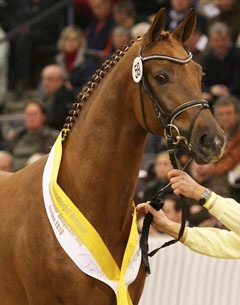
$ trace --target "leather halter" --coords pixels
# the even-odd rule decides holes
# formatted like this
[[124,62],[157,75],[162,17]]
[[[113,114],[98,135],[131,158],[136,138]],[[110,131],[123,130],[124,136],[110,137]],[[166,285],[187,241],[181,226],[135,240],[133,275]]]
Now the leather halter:
[[[187,64],[192,58],[192,54],[189,52],[187,57],[183,59],[173,57],[165,55],[157,54],[144,57],[141,56],[141,49],[140,47],[138,58],[141,60],[142,72],[139,89],[140,93],[141,110],[145,125],[148,131],[152,133],[148,125],[146,115],[144,109],[144,103],[142,95],[142,84],[151,101],[157,118],[160,119],[164,129],[164,134],[167,141],[169,157],[174,168],[178,168],[178,164],[175,152],[175,148],[180,141],[184,141],[184,142],[190,152],[191,150],[191,136],[195,121],[203,108],[209,108],[209,103],[204,100],[194,100],[186,102],[170,112],[164,104],[157,98],[150,85],[145,74],[144,75],[143,63],[150,60],[166,60],[178,64]],[[150,274],[150,269],[148,257],[153,255],[160,249],[170,245],[180,240],[183,234],[186,220],[186,205],[184,199],[183,208],[183,215],[181,225],[177,239],[173,239],[165,243],[160,247],[154,250],[150,253],[148,253],[148,237],[150,225],[153,218],[152,214],[147,214],[144,220],[140,242],[140,248],[141,246],[143,260],[147,273]],[[198,107],[191,121],[187,137],[181,135],[178,127],[174,123],[175,118],[179,116],[183,112],[196,107]],[[170,186],[170,182],[166,187],[160,190],[152,199],[150,203],[157,211],[163,207],[163,197],[164,191]],[[185,169],[188,164],[182,169]],[[173,134],[173,133],[175,134],[175,139]]]

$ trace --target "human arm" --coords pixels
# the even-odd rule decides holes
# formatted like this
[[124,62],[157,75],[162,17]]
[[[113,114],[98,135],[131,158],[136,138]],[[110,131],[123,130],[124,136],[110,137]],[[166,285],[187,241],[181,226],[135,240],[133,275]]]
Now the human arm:
[[[215,217],[225,226],[229,229],[233,231],[240,236],[240,227],[239,223],[240,215],[240,204],[234,200],[230,198],[225,198],[218,195],[213,192],[211,197],[209,199],[203,206],[208,209],[211,214]],[[197,183],[192,177],[185,172],[178,170],[174,169],[169,172],[168,176],[173,190],[175,194],[180,194],[186,197],[192,198],[198,201],[201,197],[201,195],[206,189],[206,188]]]
[[210,227],[195,227],[191,228],[186,228],[186,236],[184,241],[182,241],[184,245],[191,249],[193,251],[209,256],[218,258],[239,259],[240,257],[240,236],[234,232],[226,230]]
[[[240,227],[239,223],[240,215],[240,205],[235,200],[228,198],[224,198],[214,193],[213,193],[209,200],[205,203],[204,207],[208,209],[210,213],[218,219],[231,231],[213,228],[185,228],[184,233],[180,241],[192,250],[205,255],[224,258],[240,258]],[[172,187],[175,194],[179,194],[198,200],[200,199],[202,192],[207,189],[195,182],[186,172],[173,169],[169,172],[169,176]],[[162,210],[158,211],[151,207],[149,203],[144,203],[137,206],[137,211],[140,213],[151,213],[153,216],[153,227],[177,239],[180,228],[180,224],[175,223],[168,219]]]
[[[184,230],[183,236],[180,240],[183,244],[193,251],[212,257],[223,258],[240,259],[240,235],[239,235],[232,231],[225,230],[209,227],[202,228],[196,227],[192,228],[186,227]],[[178,236],[180,228],[180,224],[169,220],[162,210],[157,211],[148,203],[142,203],[137,206],[137,212],[141,214],[150,213],[153,215],[153,219],[152,226],[157,230],[163,232],[176,239]]]

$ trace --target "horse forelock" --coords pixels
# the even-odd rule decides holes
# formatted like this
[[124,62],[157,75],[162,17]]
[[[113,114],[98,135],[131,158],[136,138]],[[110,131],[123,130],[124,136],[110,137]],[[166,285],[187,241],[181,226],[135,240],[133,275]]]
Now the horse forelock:
[[170,32],[161,32],[159,36],[159,41],[162,40],[164,40],[169,39],[170,35]]
[[[62,138],[64,141],[71,130],[75,121],[83,107],[85,103],[96,88],[100,82],[104,77],[111,69],[125,54],[128,50],[129,50],[130,46],[135,42],[132,40],[129,45],[125,45],[121,50],[117,50],[115,54],[112,55],[110,59],[108,59],[104,62],[103,63],[100,68],[96,70],[91,79],[83,88],[81,92],[77,95],[77,100],[74,104],[73,102],[72,108],[69,112],[69,117],[68,115],[66,119],[62,130]],[[140,38],[136,39],[140,41]]]

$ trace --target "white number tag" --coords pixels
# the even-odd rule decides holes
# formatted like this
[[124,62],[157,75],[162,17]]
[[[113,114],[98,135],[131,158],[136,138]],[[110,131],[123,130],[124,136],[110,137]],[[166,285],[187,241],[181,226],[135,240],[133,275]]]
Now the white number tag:
[[133,62],[132,71],[132,75],[134,82],[139,83],[141,81],[143,73],[143,68],[142,61],[140,57],[136,57]]

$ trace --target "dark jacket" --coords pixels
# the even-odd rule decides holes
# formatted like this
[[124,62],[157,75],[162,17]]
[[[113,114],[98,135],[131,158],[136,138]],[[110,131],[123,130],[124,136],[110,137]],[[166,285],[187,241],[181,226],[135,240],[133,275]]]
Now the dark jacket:
[[230,93],[239,97],[240,97],[240,49],[235,46],[231,46],[227,55],[225,58],[221,58],[217,57],[215,53],[212,49],[202,58],[201,63],[203,67],[205,74],[202,79],[203,83],[203,91],[209,92],[211,86],[218,84],[224,85],[228,87],[230,91]]
[[47,109],[47,117],[46,124],[52,128],[59,130],[61,130],[65,122],[65,120],[68,115],[68,113],[71,108],[73,103],[76,100],[74,92],[72,90],[68,90],[65,86],[62,86],[50,99],[50,103]]

